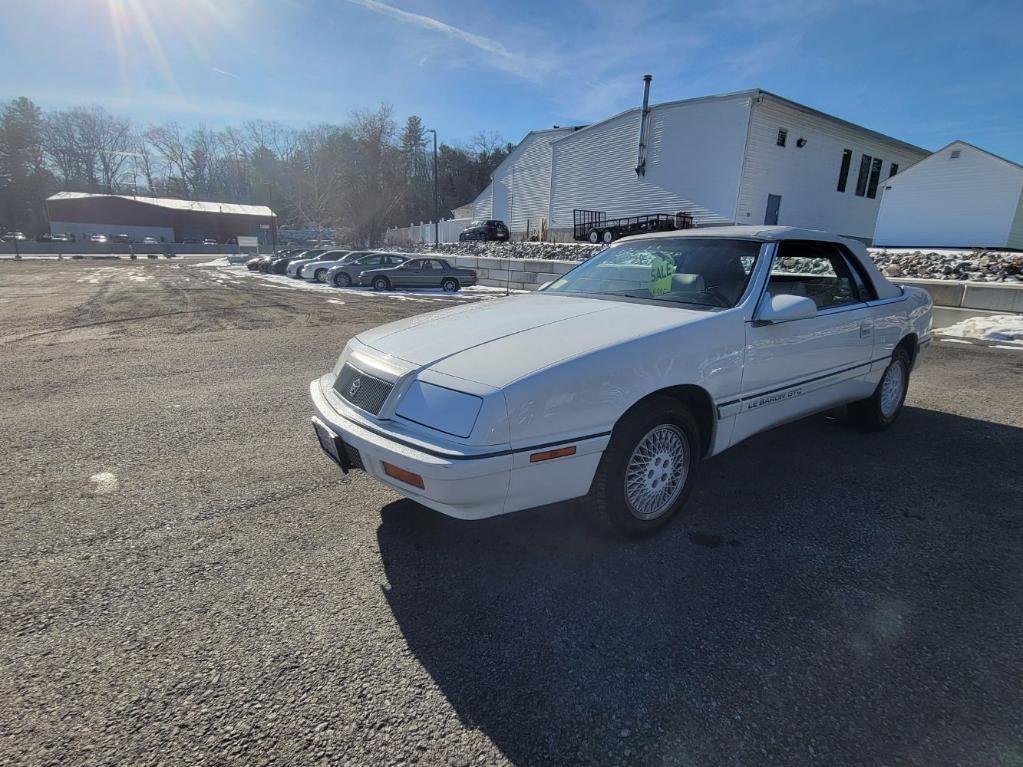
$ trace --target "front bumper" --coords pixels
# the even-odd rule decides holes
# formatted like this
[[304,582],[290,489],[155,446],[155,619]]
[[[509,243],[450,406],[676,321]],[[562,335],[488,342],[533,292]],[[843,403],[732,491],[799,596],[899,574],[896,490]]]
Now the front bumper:
[[[607,434],[575,441],[576,455],[533,464],[529,459],[530,449],[513,449],[510,445],[483,447],[476,453],[423,442],[421,437],[402,433],[397,425],[370,423],[359,412],[347,407],[331,390],[329,375],[310,383],[310,396],[320,421],[358,451],[364,470],[380,482],[429,508],[460,519],[479,519],[580,497],[588,492],[598,464],[609,439]],[[423,477],[423,489],[409,485],[385,474],[383,461]]]
[[[356,422],[360,417],[355,411],[345,412],[340,409],[344,405],[332,402],[322,388],[323,378],[310,383],[310,395],[318,417],[328,427],[359,452],[365,471],[382,483],[424,505],[454,517],[465,519],[479,519],[504,513],[513,460],[510,454],[476,458],[466,454],[445,456],[446,451],[424,446],[420,448],[407,443],[396,435],[387,435]],[[424,481],[424,489],[408,485],[385,474],[382,465],[384,461],[421,476]],[[492,452],[502,452],[499,447]]]

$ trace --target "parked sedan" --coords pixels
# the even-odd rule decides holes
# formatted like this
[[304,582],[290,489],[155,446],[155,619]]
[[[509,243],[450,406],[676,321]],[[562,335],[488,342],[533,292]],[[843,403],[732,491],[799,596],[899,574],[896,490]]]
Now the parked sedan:
[[351,251],[341,250],[324,250],[317,255],[312,257],[303,257],[290,262],[287,267],[286,272],[287,276],[297,278],[303,278],[304,274],[302,270],[305,265],[321,262],[334,262],[346,256]]
[[358,285],[371,286],[376,290],[388,290],[394,288],[441,288],[446,292],[455,292],[464,286],[476,285],[476,272],[472,270],[452,267],[445,259],[431,258],[414,258],[397,267],[384,267],[363,271],[358,277]]
[[500,220],[477,220],[472,222],[459,234],[459,241],[469,241],[473,240],[488,241],[508,241],[509,237],[509,231],[505,223]]
[[266,272],[272,274],[285,274],[288,266],[292,262],[299,259],[312,258],[322,253],[322,250],[305,250],[293,255],[290,255],[275,259],[271,262]]
[[311,264],[309,269],[302,270],[302,278],[309,281],[318,282],[328,282],[327,275],[331,268],[347,263],[352,260],[372,252],[373,251],[332,251],[333,255],[329,258]]
[[[853,423],[873,432],[891,427],[900,416],[911,374],[931,340],[932,301],[924,290],[888,283],[859,242],[798,228],[738,226],[653,233],[623,239],[538,292],[405,319],[358,335],[347,344],[333,372],[313,381],[309,389],[317,414],[314,425],[321,447],[344,470],[358,468],[421,504],[456,517],[476,519],[585,496],[624,533],[638,535],[659,529],[685,506],[703,460],[771,427],[845,404]],[[805,460],[813,460],[813,446],[806,446]],[[835,468],[821,465],[822,479]]]
[[322,281],[340,287],[348,287],[356,283],[360,275],[366,270],[384,266],[391,267],[405,263],[409,257],[404,255],[395,253],[361,253],[352,258],[340,262],[328,269]]
[[0,241],[9,242],[16,242],[27,241],[28,238],[20,231],[11,231],[4,234],[0,239]]

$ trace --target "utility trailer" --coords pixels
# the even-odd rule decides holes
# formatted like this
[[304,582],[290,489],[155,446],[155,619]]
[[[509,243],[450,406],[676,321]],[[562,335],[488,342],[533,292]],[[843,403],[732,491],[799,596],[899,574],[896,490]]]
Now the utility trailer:
[[652,232],[692,228],[695,223],[691,214],[682,212],[674,214],[654,214],[608,219],[603,211],[575,209],[573,213],[573,239],[596,244],[603,243],[608,244],[624,236]]

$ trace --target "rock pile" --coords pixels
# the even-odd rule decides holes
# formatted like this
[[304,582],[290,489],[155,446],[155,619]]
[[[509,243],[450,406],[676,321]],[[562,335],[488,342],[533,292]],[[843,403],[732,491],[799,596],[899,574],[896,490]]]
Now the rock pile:
[[1018,283],[1023,281],[1023,253],[981,250],[943,251],[870,249],[870,254],[882,273],[891,278],[924,278],[928,279]]
[[[472,241],[474,242],[441,243],[439,250],[446,254],[487,258],[510,258],[577,261],[583,260],[604,249],[605,245],[595,245],[579,243],[516,242],[505,243]],[[409,247],[402,247],[398,249],[415,252],[433,252],[433,244],[419,244]]]

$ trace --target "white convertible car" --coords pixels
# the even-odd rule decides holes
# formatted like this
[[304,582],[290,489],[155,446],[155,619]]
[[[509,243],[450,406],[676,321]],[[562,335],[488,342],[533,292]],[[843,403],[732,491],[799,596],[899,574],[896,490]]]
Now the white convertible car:
[[635,535],[656,530],[684,506],[701,461],[765,429],[840,405],[848,405],[853,421],[875,431],[893,424],[901,411],[911,372],[931,337],[931,301],[926,291],[890,284],[877,270],[861,244],[817,231],[784,227],[727,227],[658,233],[624,239],[533,294],[465,305],[399,321],[362,333],[347,343],[333,371],[310,384],[320,446],[345,471],[358,468],[421,504],[459,518],[476,519],[584,496],[622,531]]

